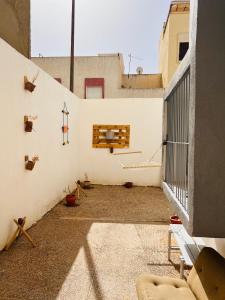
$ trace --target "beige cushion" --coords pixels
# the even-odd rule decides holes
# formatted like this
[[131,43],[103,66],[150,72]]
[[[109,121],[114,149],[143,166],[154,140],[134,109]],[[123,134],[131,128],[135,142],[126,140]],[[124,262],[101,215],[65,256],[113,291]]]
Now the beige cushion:
[[205,247],[199,255],[197,260],[188,277],[187,281],[191,289],[195,295],[197,299],[204,300],[225,300],[225,259],[212,248]]
[[191,291],[187,284],[184,280],[174,278],[157,276],[149,274],[142,274],[137,280],[137,285],[136,285],[138,297],[139,300],[177,300],[196,300],[196,298]]

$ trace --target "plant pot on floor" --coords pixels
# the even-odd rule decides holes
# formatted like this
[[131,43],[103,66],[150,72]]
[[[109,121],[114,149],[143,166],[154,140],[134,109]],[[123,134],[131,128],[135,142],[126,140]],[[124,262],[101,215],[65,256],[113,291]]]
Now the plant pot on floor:
[[174,215],[170,217],[170,223],[173,224],[182,224],[181,220],[180,219],[177,215]]
[[126,182],[124,185],[124,187],[128,188],[132,188],[133,186],[133,182]]
[[76,198],[77,197],[73,194],[68,194],[68,196],[67,194],[65,198],[66,200],[66,205],[69,206],[75,206]]
[[91,185],[91,182],[89,180],[85,180],[83,183],[83,188],[86,189],[90,189]]

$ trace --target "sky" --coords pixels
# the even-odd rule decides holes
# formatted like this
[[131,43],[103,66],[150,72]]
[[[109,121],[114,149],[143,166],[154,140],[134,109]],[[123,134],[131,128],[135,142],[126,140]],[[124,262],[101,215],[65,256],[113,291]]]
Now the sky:
[[[129,53],[133,56],[131,60],[131,72],[136,73],[137,66],[142,66],[145,73],[158,73],[158,63],[159,41],[161,31],[169,9],[170,0],[75,0],[76,4],[75,18],[75,55],[96,55],[100,53],[122,53],[124,57],[125,67],[125,72],[128,73],[129,57]],[[38,56],[40,54],[44,56],[70,56],[71,9],[71,0],[31,0],[31,46],[32,56]]]

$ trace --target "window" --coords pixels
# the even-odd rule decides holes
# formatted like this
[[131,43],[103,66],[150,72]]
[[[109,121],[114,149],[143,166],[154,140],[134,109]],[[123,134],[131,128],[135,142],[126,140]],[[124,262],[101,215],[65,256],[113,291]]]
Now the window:
[[184,56],[185,56],[187,51],[189,47],[189,42],[180,42],[179,45],[179,61],[183,60]]
[[95,99],[104,98],[104,78],[85,78],[85,85],[84,98],[87,99]]

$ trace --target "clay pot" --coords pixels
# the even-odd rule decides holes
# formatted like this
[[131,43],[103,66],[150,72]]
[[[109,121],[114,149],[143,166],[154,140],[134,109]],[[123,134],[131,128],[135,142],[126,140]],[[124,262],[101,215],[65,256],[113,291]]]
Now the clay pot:
[[128,188],[132,188],[133,186],[133,182],[126,182],[124,185],[124,187]]
[[26,164],[25,168],[28,170],[33,170],[35,163],[35,162],[28,160],[28,162]]
[[66,126],[62,126],[62,129],[63,133],[67,133],[69,128],[67,127],[69,126],[64,125]]
[[25,81],[24,88],[24,89],[29,90],[27,91],[33,92],[34,88],[35,90],[36,85],[35,85],[31,82],[27,81],[26,83]]
[[65,196],[67,206],[75,206],[76,198],[77,197],[73,194],[68,194],[67,196],[66,194],[66,198]]
[[25,131],[28,132],[32,132],[33,124],[33,122],[31,121],[26,121],[25,124]]
[[89,189],[91,186],[91,182],[89,180],[85,180],[83,183],[83,188],[85,189]]
[[173,215],[175,216],[171,216],[170,219],[170,223],[173,224],[182,224],[181,220],[180,219],[177,215]]

